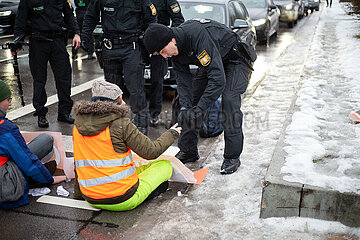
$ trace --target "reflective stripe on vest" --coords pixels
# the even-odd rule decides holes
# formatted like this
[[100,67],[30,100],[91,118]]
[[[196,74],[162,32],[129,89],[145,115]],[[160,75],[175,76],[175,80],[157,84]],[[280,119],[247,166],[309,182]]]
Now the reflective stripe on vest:
[[104,199],[118,197],[124,194],[139,181],[136,172],[135,165],[132,159],[131,151],[128,147],[128,151],[124,153],[119,153],[115,152],[111,139],[109,126],[99,134],[92,136],[84,136],[80,134],[76,126],[74,126],[73,132],[74,154],[75,165],[81,192],[86,196],[93,199]]

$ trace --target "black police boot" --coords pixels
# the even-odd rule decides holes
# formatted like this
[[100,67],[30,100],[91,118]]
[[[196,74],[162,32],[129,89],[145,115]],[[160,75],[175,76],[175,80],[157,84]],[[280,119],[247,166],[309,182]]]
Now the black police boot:
[[39,115],[38,118],[38,126],[42,128],[46,128],[49,127],[49,123],[46,118],[46,115]]
[[139,126],[137,127],[140,132],[147,136],[148,132],[148,128],[147,127],[143,127]]
[[153,127],[157,127],[159,124],[160,123],[159,118],[158,116],[151,118],[150,122],[150,126]]
[[57,120],[63,122],[71,124],[74,124],[74,118],[72,118],[70,114],[58,114]]
[[174,156],[177,158],[183,163],[191,162],[195,162],[196,161],[200,158],[197,152],[192,153],[188,153],[181,151],[180,151]]
[[223,163],[222,164],[220,173],[223,174],[231,174],[237,171],[238,168],[241,164],[240,160],[237,158],[235,159],[224,159]]
[[94,57],[93,53],[90,54],[89,53],[87,58],[88,60],[95,59],[95,55]]
[[147,200],[153,199],[154,198],[164,192],[168,189],[168,185],[169,185],[168,181],[166,181],[162,183],[152,192],[151,193],[146,199]]

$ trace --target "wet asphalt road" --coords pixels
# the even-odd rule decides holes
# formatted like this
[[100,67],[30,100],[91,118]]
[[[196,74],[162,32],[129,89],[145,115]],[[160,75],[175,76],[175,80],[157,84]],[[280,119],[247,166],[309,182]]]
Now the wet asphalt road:
[[[158,216],[155,206],[159,205],[163,202],[176,197],[179,190],[184,195],[191,189],[192,185],[176,183],[171,183],[169,191],[161,197],[145,203],[133,211],[120,213],[116,213],[104,211],[97,212],[46,204],[36,203],[37,197],[32,197],[29,205],[8,211],[0,210],[0,220],[2,224],[0,231],[0,239],[106,239],[110,238],[119,239],[125,236],[125,232],[139,221],[148,221],[149,227]],[[9,50],[0,50],[0,71],[3,80],[10,84],[13,94],[13,105],[9,112],[9,116],[12,111],[21,113],[13,119],[22,131],[37,131],[44,130],[37,127],[37,118],[33,117],[31,109],[32,89],[32,80],[28,64],[27,47],[19,53],[19,65],[26,104],[31,106],[21,109],[20,98],[17,93],[16,79],[14,75]],[[245,101],[250,98],[270,68],[294,40],[297,33],[307,21],[309,17],[304,17],[292,30],[281,24],[279,35],[271,39],[270,46],[257,45],[258,58],[254,66],[254,72],[244,99]],[[84,86],[84,91],[80,90],[88,81],[104,76],[96,60],[87,60],[84,52],[80,51],[78,60],[71,60],[73,71],[72,84],[77,94],[72,97],[74,101],[91,98],[91,91]],[[156,128],[149,128],[149,137],[153,140],[163,132],[171,119],[171,102],[174,92],[173,90],[164,90],[164,96],[163,111],[161,115],[162,125]],[[50,124],[48,131],[57,131],[66,136],[71,136],[72,125],[57,122],[57,103],[50,105],[48,117]],[[199,150],[201,158],[198,162],[187,165],[191,169],[196,170],[200,168],[204,159],[208,156],[212,148],[216,146],[216,138],[211,139],[200,139]],[[48,71],[47,93],[49,97],[55,95],[56,91],[52,73],[49,66]],[[72,198],[73,183],[59,183],[70,192],[69,198]],[[12,36],[0,36],[0,43],[12,40]],[[56,185],[51,187],[52,191],[50,195],[56,196]],[[127,240],[137,237],[126,235]],[[71,47],[68,45],[68,51],[71,56]],[[153,207],[154,211],[144,211]],[[141,228],[136,231],[141,234]],[[66,155],[71,156],[69,150]]]

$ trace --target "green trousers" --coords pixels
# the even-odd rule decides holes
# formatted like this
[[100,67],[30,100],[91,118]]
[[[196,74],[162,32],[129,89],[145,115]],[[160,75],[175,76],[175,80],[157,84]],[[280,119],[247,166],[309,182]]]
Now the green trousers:
[[150,194],[152,192],[162,183],[170,179],[172,175],[173,169],[169,161],[165,160],[158,160],[145,165],[135,168],[139,178],[139,185],[134,195],[129,199],[121,203],[115,204],[89,204],[94,207],[111,211],[122,211],[131,210],[135,208],[141,204]]

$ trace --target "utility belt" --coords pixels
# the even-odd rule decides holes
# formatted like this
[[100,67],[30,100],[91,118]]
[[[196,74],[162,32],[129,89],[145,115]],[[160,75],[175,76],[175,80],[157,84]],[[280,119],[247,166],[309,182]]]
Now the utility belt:
[[137,42],[139,41],[139,37],[137,36],[131,36],[124,39],[120,37],[118,38],[112,38],[104,37],[102,41],[105,48],[109,49],[109,50],[113,48],[114,45],[123,45]]
[[240,41],[234,45],[227,54],[225,58],[225,60],[226,60],[230,62],[238,62],[239,60],[244,63],[253,71],[255,71],[254,70],[252,66],[257,57],[255,50],[253,46],[245,42],[241,41]]
[[49,39],[64,38],[65,36],[64,32],[62,31],[57,31],[53,32],[33,32],[31,35],[32,37],[40,39]]

